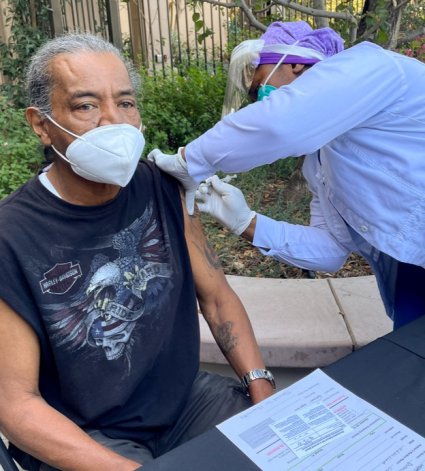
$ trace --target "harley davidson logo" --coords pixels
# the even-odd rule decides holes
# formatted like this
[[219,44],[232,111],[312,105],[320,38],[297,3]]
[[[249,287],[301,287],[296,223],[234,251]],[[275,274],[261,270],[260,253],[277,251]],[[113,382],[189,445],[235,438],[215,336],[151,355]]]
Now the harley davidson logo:
[[78,278],[82,276],[81,268],[79,264],[72,264],[72,262],[68,262],[64,263],[58,263],[48,271],[44,273],[44,277],[40,282],[40,286],[43,293],[58,294],[63,294],[70,290],[77,280]]

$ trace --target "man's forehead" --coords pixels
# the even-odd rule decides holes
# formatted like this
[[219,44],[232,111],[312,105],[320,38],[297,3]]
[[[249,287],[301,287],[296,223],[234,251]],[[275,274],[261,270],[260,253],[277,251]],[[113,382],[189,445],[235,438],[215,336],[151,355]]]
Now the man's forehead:
[[78,85],[88,84],[99,85],[105,82],[130,85],[131,82],[126,67],[120,58],[111,53],[82,51],[82,52],[70,54],[68,53],[60,54],[53,59],[50,64],[50,70],[54,82],[66,88],[72,88]]
[[83,63],[85,65],[84,70],[88,71],[92,70],[91,64],[94,63],[114,66],[119,65],[125,69],[125,66],[121,59],[111,52],[100,52],[82,50],[74,53],[60,53],[53,58],[51,64],[52,67],[65,66],[72,68],[77,67],[79,68]]

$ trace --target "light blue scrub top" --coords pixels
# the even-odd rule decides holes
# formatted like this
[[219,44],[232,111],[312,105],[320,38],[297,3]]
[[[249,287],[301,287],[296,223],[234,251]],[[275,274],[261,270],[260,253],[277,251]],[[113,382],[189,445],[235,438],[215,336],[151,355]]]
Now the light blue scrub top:
[[425,267],[425,64],[411,58],[386,50],[372,43],[363,42],[316,64],[289,85],[281,87],[266,98],[226,117],[203,135],[186,146],[185,153],[190,174],[199,181],[220,170],[226,172],[241,172],[288,157],[306,155],[303,172],[313,194],[310,227],[276,221],[258,214],[253,244],[265,254],[287,263],[311,270],[336,271],[342,266],[350,252],[355,251],[364,254],[373,267],[381,286],[391,282],[379,280],[389,268],[378,270],[380,252],[400,261]]

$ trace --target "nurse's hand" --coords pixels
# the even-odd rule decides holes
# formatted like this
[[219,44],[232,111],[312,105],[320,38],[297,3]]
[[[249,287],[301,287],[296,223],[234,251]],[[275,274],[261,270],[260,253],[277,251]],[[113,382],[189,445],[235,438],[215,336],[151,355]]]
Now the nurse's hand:
[[193,215],[194,211],[195,193],[198,185],[188,173],[186,161],[184,159],[181,153],[182,148],[179,148],[177,154],[171,155],[162,153],[159,149],[152,150],[148,155],[148,160],[154,162],[160,169],[178,179],[185,189],[186,206],[189,215]]
[[206,179],[206,183],[201,184],[196,192],[197,204],[199,210],[211,215],[219,222],[235,234],[240,235],[247,229],[256,213],[249,208],[241,190],[219,179],[217,175]]

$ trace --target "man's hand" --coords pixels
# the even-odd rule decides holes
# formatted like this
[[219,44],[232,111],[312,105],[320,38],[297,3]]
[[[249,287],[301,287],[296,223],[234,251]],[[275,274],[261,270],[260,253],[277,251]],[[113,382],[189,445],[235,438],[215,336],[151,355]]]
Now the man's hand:
[[242,234],[250,224],[251,220],[255,217],[256,213],[249,208],[241,190],[219,179],[217,175],[206,179],[206,183],[200,185],[195,197],[202,202],[197,203],[199,210],[212,216],[231,231],[238,235]]
[[194,209],[195,194],[198,184],[192,179],[188,173],[186,161],[184,159],[182,155],[182,148],[179,148],[177,154],[172,155],[164,154],[158,149],[152,150],[148,155],[148,160],[153,162],[162,170],[167,173],[168,173],[180,181],[184,188],[187,196],[185,197],[187,210],[189,215],[193,215]]

